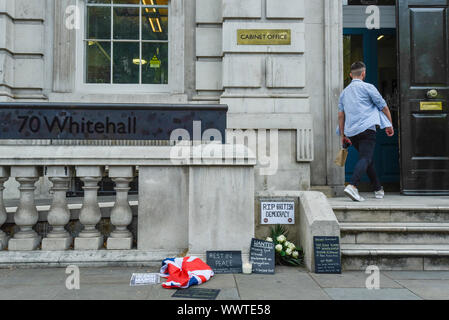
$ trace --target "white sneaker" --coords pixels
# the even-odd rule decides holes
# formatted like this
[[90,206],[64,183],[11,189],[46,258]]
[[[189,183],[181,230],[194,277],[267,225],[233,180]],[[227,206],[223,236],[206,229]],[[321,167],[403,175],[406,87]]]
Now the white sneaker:
[[345,189],[344,191],[346,195],[352,199],[353,201],[357,201],[362,202],[360,201],[365,201],[365,199],[359,195],[359,193],[356,187],[352,186],[353,185],[348,185]]
[[374,192],[376,200],[377,199],[383,199],[385,194],[384,191],[383,187],[378,191],[376,191]]

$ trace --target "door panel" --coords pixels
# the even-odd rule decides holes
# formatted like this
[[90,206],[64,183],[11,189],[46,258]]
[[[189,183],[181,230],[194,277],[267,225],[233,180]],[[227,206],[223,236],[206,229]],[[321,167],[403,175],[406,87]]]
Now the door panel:
[[446,27],[445,21],[447,20],[447,10],[442,8],[434,8],[430,9],[420,8],[410,8],[411,22],[411,44],[412,80],[412,85],[431,85],[435,86],[440,85],[446,85],[446,74],[441,72],[441,68],[446,68],[446,45],[441,40],[447,38],[445,29]]
[[[448,0],[398,0],[397,13],[398,21],[400,104],[401,191],[405,194],[434,194],[449,195],[449,111],[448,107],[449,95],[449,58],[448,49],[449,35]],[[430,89],[437,89],[437,96],[428,95]],[[429,109],[425,107],[425,103],[431,102],[435,107]]]

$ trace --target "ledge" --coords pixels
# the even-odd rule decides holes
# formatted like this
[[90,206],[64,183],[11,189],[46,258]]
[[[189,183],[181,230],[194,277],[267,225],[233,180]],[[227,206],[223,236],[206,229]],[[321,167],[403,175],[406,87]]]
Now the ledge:
[[0,146],[0,165],[6,166],[106,166],[122,165],[135,166],[188,166],[192,165],[225,166],[245,165],[252,166],[256,164],[256,159],[252,151],[243,146],[239,146],[215,144],[207,144],[193,147],[184,145],[172,146],[51,146],[42,145],[38,146]]
[[55,251],[40,251],[40,250],[25,252],[27,251],[0,251],[0,268],[19,267],[26,267],[30,268],[37,267],[65,267],[69,265],[73,265],[89,267],[98,266],[160,266],[163,259],[171,257],[180,256],[182,251],[174,251],[156,250],[152,251],[130,250],[110,250],[102,249],[104,250],[77,251],[79,250]]

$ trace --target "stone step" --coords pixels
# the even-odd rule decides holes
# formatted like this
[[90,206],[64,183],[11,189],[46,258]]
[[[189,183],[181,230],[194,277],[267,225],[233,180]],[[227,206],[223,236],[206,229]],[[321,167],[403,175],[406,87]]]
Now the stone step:
[[381,270],[449,270],[449,244],[341,244],[342,266],[343,270],[364,270],[369,266],[377,266]]
[[449,223],[340,223],[341,239],[341,243],[350,244],[412,244],[449,244]]
[[372,205],[368,206],[358,205],[331,205],[337,218],[340,223],[352,222],[354,223],[359,222],[386,223],[390,222],[403,223],[419,222],[424,223],[449,223],[449,206],[417,206],[419,205],[407,206],[403,205],[399,206],[392,206]]

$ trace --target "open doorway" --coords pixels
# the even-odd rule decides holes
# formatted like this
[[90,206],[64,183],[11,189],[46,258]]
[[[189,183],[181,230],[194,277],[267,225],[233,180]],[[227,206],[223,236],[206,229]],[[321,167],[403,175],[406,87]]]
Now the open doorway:
[[[345,87],[352,81],[349,75],[351,64],[356,61],[364,61],[367,67],[367,77],[365,81],[376,86],[386,101],[391,111],[395,130],[395,136],[391,138],[387,137],[384,130],[378,130],[377,137],[377,143],[374,156],[375,165],[377,173],[385,191],[392,192],[400,192],[400,184],[399,147],[398,130],[398,103],[399,99],[398,94],[397,58],[397,47],[396,30],[393,28],[383,28],[375,30],[371,30],[364,28],[344,28],[344,34],[343,38],[344,44],[344,83]],[[358,159],[358,152],[351,146],[345,168],[345,179],[348,183]],[[360,191],[371,191],[368,177],[365,174],[359,187]]]

